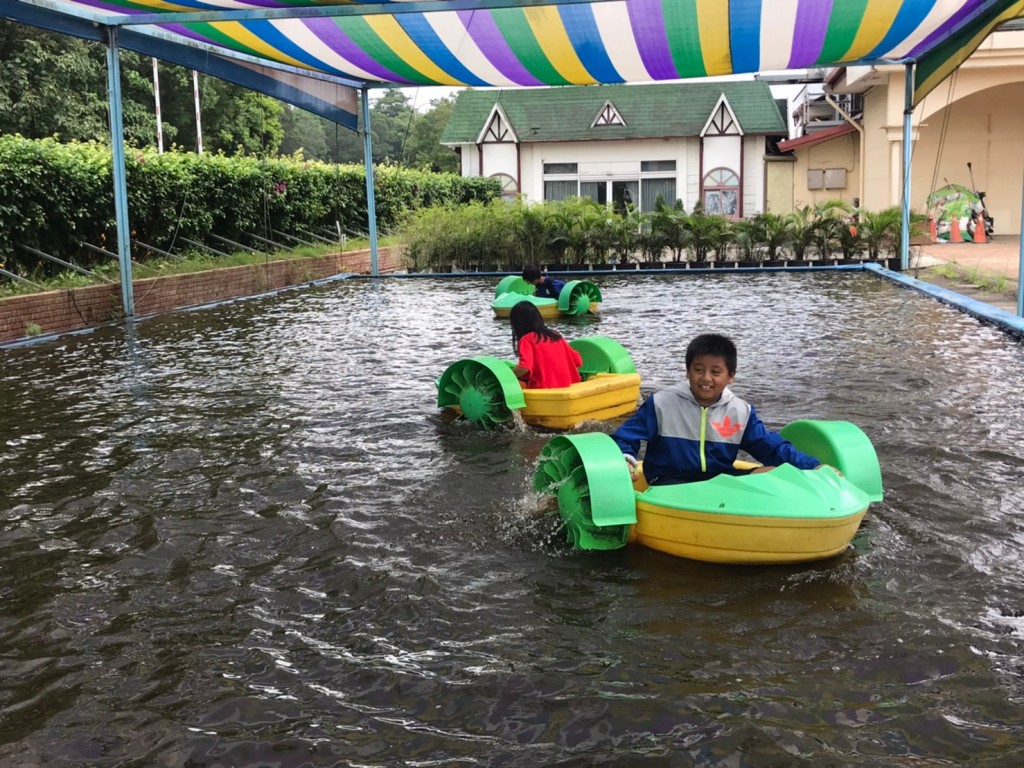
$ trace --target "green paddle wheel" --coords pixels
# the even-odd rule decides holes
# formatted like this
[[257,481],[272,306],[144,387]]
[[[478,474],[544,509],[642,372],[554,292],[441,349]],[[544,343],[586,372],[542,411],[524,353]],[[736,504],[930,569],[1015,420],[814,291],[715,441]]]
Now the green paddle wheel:
[[608,435],[601,433],[558,436],[549,441],[542,450],[534,476],[534,489],[556,497],[558,501],[558,510],[565,527],[567,541],[576,548],[588,550],[610,550],[622,548],[627,543],[630,525],[636,523],[635,497],[628,468],[621,451]]
[[592,304],[602,303],[602,296],[599,288],[592,282],[580,280],[575,280],[566,283],[561,292],[558,299],[560,313],[570,315],[583,315],[591,311]]
[[485,429],[491,429],[512,420],[512,409],[523,409],[526,405],[521,387],[508,362],[492,357],[483,356],[458,361],[449,366],[437,382],[439,408],[454,408],[459,410],[463,418]]

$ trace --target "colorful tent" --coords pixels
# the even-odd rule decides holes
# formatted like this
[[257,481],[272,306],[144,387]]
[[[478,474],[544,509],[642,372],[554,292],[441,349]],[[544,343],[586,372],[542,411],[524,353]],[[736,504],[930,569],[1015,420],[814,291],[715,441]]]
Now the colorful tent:
[[1024,15],[1024,0],[552,0],[546,5],[537,0],[428,0],[417,2],[344,3],[333,0],[3,0],[0,13],[33,24],[43,16],[110,25],[130,32],[136,47],[150,39],[193,51],[199,70],[203,51],[364,85],[528,86],[636,82],[863,63],[916,61],[917,101],[961,63],[999,23]]

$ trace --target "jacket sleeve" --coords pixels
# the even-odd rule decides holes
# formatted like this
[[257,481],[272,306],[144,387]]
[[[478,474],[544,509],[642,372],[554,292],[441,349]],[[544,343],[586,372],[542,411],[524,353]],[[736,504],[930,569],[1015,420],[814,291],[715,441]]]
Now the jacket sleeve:
[[801,469],[815,469],[821,462],[814,457],[799,451],[793,445],[778,434],[767,429],[756,413],[755,407],[751,406],[748,420],[740,447],[766,466],[776,466],[787,463]]
[[620,426],[611,436],[624,454],[639,458],[639,453],[642,441],[649,441],[657,437],[658,433],[657,415],[652,395],[643,403],[634,415]]
[[565,282],[563,281],[551,278],[550,281],[550,291],[553,298],[558,298],[563,288],[564,288]]

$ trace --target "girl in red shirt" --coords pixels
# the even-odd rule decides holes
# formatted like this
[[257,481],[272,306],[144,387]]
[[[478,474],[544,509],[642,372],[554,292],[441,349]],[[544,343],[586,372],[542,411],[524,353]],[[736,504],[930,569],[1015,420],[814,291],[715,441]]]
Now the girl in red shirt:
[[581,357],[558,332],[546,326],[535,304],[523,300],[513,307],[510,314],[514,350],[519,359],[513,371],[526,388],[562,388],[582,380],[578,368],[582,365]]

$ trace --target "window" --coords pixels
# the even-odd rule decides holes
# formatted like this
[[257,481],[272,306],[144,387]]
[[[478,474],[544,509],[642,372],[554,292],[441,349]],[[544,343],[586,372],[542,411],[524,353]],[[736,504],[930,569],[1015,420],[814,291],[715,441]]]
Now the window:
[[655,210],[659,197],[667,206],[674,206],[676,199],[676,160],[652,160],[641,161],[640,210],[644,212],[650,212]]
[[675,172],[676,168],[676,161],[672,160],[664,160],[660,161],[641,161],[641,172],[644,173],[671,172]]
[[553,175],[572,174],[574,175],[578,173],[578,163],[543,163],[543,171],[544,175]]
[[716,168],[705,175],[703,183],[703,192],[704,208],[707,213],[719,214],[731,218],[737,218],[739,214],[739,178],[734,172],[726,168]]
[[676,200],[676,178],[660,178],[648,179],[644,178],[641,183],[641,210],[646,213],[655,210],[659,197],[666,206],[672,207]]
[[558,201],[567,199],[578,195],[578,180],[544,180],[544,201]]
[[518,182],[510,174],[498,173],[491,176],[497,179],[501,182],[501,196],[505,199],[511,199],[516,197],[519,192]]

